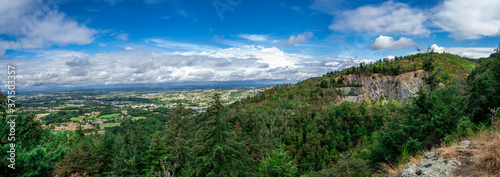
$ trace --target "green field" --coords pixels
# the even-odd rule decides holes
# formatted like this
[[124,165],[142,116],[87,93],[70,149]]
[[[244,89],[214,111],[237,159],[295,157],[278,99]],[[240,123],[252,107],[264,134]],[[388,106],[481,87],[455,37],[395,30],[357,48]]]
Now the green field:
[[75,109],[80,107],[77,106],[58,106],[60,107],[55,107],[55,109]]
[[72,117],[74,118],[70,118],[70,120],[76,122],[80,121],[84,119],[84,117]]
[[97,117],[93,117],[90,119],[106,119],[113,118],[119,115],[117,114],[108,114],[110,115],[105,115]]
[[105,123],[99,124],[100,129],[105,129],[103,128],[110,127],[119,126],[121,123],[122,122],[119,122],[115,123]]
[[136,117],[132,118],[132,120],[135,120],[146,119],[146,117]]

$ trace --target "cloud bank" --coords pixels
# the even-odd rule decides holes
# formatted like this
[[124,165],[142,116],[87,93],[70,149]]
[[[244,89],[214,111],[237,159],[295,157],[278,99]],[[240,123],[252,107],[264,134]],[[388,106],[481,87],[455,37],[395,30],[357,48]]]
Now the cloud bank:
[[[338,58],[323,58],[317,59],[309,55],[293,54],[286,53],[275,47],[268,48],[261,46],[252,46],[234,47],[200,52],[194,51],[169,53],[162,51],[151,51],[130,48],[107,53],[91,55],[82,52],[63,50],[53,50],[40,52],[34,60],[17,59],[13,60],[0,60],[0,65],[15,64],[20,88],[38,88],[91,86],[96,85],[135,84],[142,84],[146,85],[158,83],[196,82],[219,81],[248,81],[271,80],[287,82],[297,81],[319,76],[329,71],[360,64],[360,60]],[[2,83],[7,79],[3,75],[0,79]]]

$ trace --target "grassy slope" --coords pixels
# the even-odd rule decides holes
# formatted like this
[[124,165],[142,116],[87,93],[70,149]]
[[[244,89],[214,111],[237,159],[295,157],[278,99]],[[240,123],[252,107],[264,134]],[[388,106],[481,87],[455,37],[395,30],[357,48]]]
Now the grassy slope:
[[[262,98],[257,101],[249,101],[254,103],[249,107],[265,107],[270,108],[283,106],[279,100],[293,100],[294,96],[305,96],[311,98],[300,101],[305,101],[301,107],[307,107],[312,104],[318,105],[327,106],[334,102],[337,95],[345,95],[341,92],[336,90],[334,87],[339,87],[338,85],[334,85],[336,76],[337,77],[350,74],[358,74],[368,76],[372,75],[371,71],[360,71],[360,66],[355,66],[336,72],[331,72],[319,77],[304,80],[294,85],[287,84],[279,85],[267,90],[260,95],[255,96]],[[477,64],[469,60],[453,54],[443,54],[433,53],[433,63],[435,69],[440,68],[439,73],[437,77],[444,81],[455,81],[465,79],[468,75],[477,65]],[[376,62],[365,66],[366,67],[370,67],[374,66],[379,67],[395,67],[399,66],[400,70],[400,74],[407,72],[423,69],[422,65],[427,54],[425,53],[406,56],[399,60],[392,60],[385,62],[382,60]],[[321,82],[329,83],[327,88],[320,88]]]
[[437,68],[441,67],[441,73],[445,74],[449,74],[453,79],[457,79],[466,78],[469,73],[478,65],[468,60],[458,56],[450,54],[436,54],[434,64]]
[[[469,60],[456,55],[443,53],[443,54],[434,53],[433,58],[434,59],[433,64],[435,67],[435,69],[440,68],[440,75],[437,76],[442,79],[443,75],[448,74],[450,75],[452,80],[462,79],[467,77],[468,73],[470,73],[477,65],[477,64]],[[369,67],[374,65],[378,67],[384,66],[389,67],[390,65],[399,66],[400,74],[416,70],[421,70],[423,69],[422,65],[424,60],[425,54],[419,55],[413,55],[405,56],[405,58],[414,58],[410,60],[405,59],[397,61],[392,60],[387,63],[382,61],[381,63],[377,62],[367,65]],[[368,76],[372,76],[370,71],[358,71],[352,72],[352,67],[331,74],[326,74],[321,77],[313,78],[299,82],[297,85],[301,84],[306,85],[319,85],[321,81],[325,80],[327,81],[331,81],[332,77],[336,77],[344,75],[353,74],[360,74]],[[359,66],[354,66],[355,70],[359,69]]]

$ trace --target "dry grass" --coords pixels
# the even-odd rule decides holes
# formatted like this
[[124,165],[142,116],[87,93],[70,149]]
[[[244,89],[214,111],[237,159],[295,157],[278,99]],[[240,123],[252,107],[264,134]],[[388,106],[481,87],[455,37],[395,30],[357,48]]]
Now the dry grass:
[[[447,144],[443,144],[438,147],[433,148],[428,152],[434,151],[440,147],[443,148],[440,152],[440,156],[449,159],[456,158],[464,163],[456,169],[453,176],[496,177],[500,177],[500,130],[495,131],[487,130],[486,131],[480,132],[471,137],[465,138],[471,141],[471,147],[461,150],[456,149],[457,143],[466,139],[458,138],[453,143]],[[396,163],[394,164],[382,164],[382,169],[386,175],[392,176],[405,169],[408,163]],[[417,155],[410,158],[410,162],[416,164],[422,159],[425,152],[422,152]]]
[[[462,155],[457,155],[460,161],[466,162],[454,171],[455,176],[471,176],[478,177],[476,176],[487,177],[500,177],[500,131],[495,131],[487,130],[479,133],[472,137],[469,137],[472,143],[473,147],[469,149],[463,151]],[[469,158],[462,156],[468,153],[472,155]]]
[[419,160],[422,159],[424,155],[424,152],[420,152],[415,155],[410,157],[409,162],[408,162],[400,163],[382,163],[381,166],[382,171],[390,176],[397,174],[400,171],[406,168],[408,164],[410,161],[411,163],[415,164],[421,161]]
[[476,168],[486,172],[490,175],[496,175],[500,176],[500,132],[496,131],[497,132],[492,132],[487,135],[479,144],[482,146],[480,151],[476,154],[476,158],[474,160],[475,166]]
[[447,159],[451,159],[451,158],[456,156],[457,154],[457,153],[454,149],[448,148],[446,148],[441,154],[441,156]]

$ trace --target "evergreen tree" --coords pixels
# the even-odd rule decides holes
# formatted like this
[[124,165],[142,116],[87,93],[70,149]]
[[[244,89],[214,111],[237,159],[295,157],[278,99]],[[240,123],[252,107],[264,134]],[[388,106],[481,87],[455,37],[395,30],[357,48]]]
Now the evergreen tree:
[[328,88],[328,84],[327,81],[323,80],[322,80],[320,84],[320,87],[323,88]]
[[80,174],[93,175],[98,174],[102,167],[103,166],[101,154],[97,151],[97,147],[95,143],[89,138],[82,138],[75,146],[63,160],[61,160],[59,164],[61,168],[57,170],[59,176],[68,176],[74,174]]
[[273,176],[286,177],[291,177],[295,175],[298,171],[297,166],[294,164],[295,162],[292,157],[288,156],[285,151],[284,146],[274,150],[270,153],[267,154],[267,158],[259,164],[258,171],[259,172],[259,176],[268,176],[275,177]]
[[231,117],[227,113],[226,109],[222,104],[219,93],[215,93],[213,99],[205,115],[207,117],[201,121],[198,126],[197,139],[193,154],[195,158],[190,165],[190,170],[191,176],[246,176],[250,175],[250,171],[249,164],[252,160],[248,157],[247,153],[244,149],[244,144],[238,140],[238,135],[240,128],[238,125],[231,122]]
[[164,136],[162,132],[157,131],[153,136],[152,142],[147,153],[145,160],[148,167],[147,171],[151,174],[160,173],[159,175],[161,175],[162,171],[161,164],[161,160],[165,160],[166,156],[166,145]]
[[126,139],[123,135],[119,134],[116,136],[115,143],[113,149],[114,153],[113,162],[111,165],[112,169],[110,175],[115,176],[125,176],[138,175],[140,171],[136,167],[139,162],[139,151],[136,144],[128,143],[127,144]]
[[169,176],[173,176],[180,173],[186,166],[186,164],[190,159],[189,153],[192,145],[191,133],[191,129],[193,126],[193,121],[191,116],[181,103],[180,103],[173,112],[171,119],[167,123],[164,138],[158,137],[154,140],[152,147],[148,153],[153,160],[152,169],[157,176],[161,176],[165,175]]
[[429,72],[433,70],[434,69],[433,60],[433,51],[430,52],[426,54],[428,55],[425,56],[427,56],[424,60],[423,64],[423,68],[424,70]]

